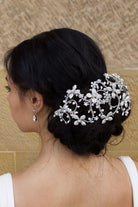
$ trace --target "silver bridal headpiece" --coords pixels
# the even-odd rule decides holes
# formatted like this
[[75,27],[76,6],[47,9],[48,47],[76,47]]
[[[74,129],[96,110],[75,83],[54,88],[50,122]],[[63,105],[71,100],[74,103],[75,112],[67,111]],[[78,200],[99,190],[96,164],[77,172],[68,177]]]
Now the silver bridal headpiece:
[[[104,83],[101,79],[99,79],[93,82],[91,82],[91,86],[88,93],[85,95],[81,93],[79,89],[77,89],[77,85],[73,85],[72,89],[70,91],[70,89],[66,91],[65,99],[63,101],[64,105],[54,112],[54,117],[59,116],[61,122],[64,122],[66,124],[70,123],[71,119],[74,119],[74,125],[78,125],[80,124],[84,126],[88,123],[92,123],[97,120],[100,119],[102,124],[106,123],[108,121],[112,121],[115,113],[119,113],[120,109],[122,113],[122,116],[127,116],[130,110],[130,98],[126,83],[124,85],[124,80],[120,78],[120,76],[115,73],[115,74],[108,75],[107,73],[104,73],[105,79]],[[89,115],[86,119],[86,114],[84,115],[79,116],[79,113],[77,109],[81,107],[80,103],[81,101],[84,106],[88,107],[88,113],[87,115]],[[104,107],[105,105],[109,108],[108,113],[105,113]],[[79,100],[74,100],[77,98]]]

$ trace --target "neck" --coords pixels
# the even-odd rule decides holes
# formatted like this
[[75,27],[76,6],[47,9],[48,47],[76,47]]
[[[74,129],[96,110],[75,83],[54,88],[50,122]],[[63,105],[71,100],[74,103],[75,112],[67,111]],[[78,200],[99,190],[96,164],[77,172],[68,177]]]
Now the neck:
[[[34,163],[30,166],[30,169],[37,171],[38,171],[39,168],[47,169],[45,167],[47,164],[45,163],[48,163],[49,166],[54,164],[57,162],[64,166],[67,165],[69,166],[73,164],[75,168],[78,164],[78,168],[79,167],[86,164],[87,165],[89,158],[90,160],[92,159],[97,160],[102,154],[101,155],[99,154],[98,156],[91,154],[91,156],[82,156],[78,155],[73,152],[66,146],[62,144],[58,138],[55,138],[53,134],[48,130],[46,125],[44,126],[39,124],[39,128],[38,132],[41,139],[41,149],[39,155],[36,159]],[[46,122],[42,122],[40,123],[44,123]]]

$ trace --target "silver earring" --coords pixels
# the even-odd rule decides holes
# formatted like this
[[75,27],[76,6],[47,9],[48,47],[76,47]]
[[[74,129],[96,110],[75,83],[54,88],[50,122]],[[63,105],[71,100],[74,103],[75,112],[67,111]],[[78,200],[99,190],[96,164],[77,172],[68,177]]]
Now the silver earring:
[[36,111],[37,110],[33,109],[34,114],[33,117],[33,121],[36,122],[37,120]]

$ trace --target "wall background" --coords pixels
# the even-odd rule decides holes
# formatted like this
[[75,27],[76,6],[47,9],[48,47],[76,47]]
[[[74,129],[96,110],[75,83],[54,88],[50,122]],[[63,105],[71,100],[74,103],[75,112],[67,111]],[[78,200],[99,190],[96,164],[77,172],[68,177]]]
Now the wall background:
[[[137,94],[138,86],[138,40],[137,36],[138,32],[138,0],[82,0],[32,0],[28,1],[8,0],[0,0],[0,174],[8,172],[14,173],[28,167],[35,159],[38,155],[41,147],[40,139],[37,134],[31,133],[24,133],[19,130],[12,118],[8,104],[6,99],[7,93],[4,87],[6,83],[5,78],[6,74],[4,70],[3,61],[4,53],[9,49],[25,39],[29,38],[38,33],[55,28],[68,27],[79,30],[87,34],[97,42],[105,56],[108,72],[116,72],[124,78],[128,85],[132,102],[132,113],[129,119],[124,124],[125,132],[113,142],[114,144],[120,141],[123,135],[125,137],[119,145],[115,146],[108,145],[108,153],[115,157],[122,155],[128,155],[138,161],[138,130],[137,126],[138,120],[138,92]],[[111,140],[115,138],[114,136]]]

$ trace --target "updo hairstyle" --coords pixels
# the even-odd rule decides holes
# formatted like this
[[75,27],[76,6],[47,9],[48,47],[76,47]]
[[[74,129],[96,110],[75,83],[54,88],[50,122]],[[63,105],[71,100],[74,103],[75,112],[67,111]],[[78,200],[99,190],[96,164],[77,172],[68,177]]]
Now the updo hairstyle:
[[[113,120],[101,125],[100,119],[91,124],[90,123],[85,126],[80,125],[76,126],[71,121],[68,125],[60,121],[59,117],[53,117],[54,111],[57,110],[62,103],[67,90],[72,88],[75,83],[82,93],[87,93],[90,86],[90,82],[99,79],[104,80],[103,74],[107,72],[105,61],[100,49],[94,41],[86,35],[76,30],[65,28],[60,29],[56,29],[49,31],[43,32],[33,37],[22,42],[7,52],[4,59],[4,64],[8,74],[14,83],[18,86],[22,96],[30,89],[32,89],[42,94],[45,105],[49,107],[51,111],[48,117],[48,129],[55,137],[55,139],[59,139],[61,143],[65,145],[76,154],[83,155],[90,155],[91,153],[98,155],[106,146],[106,144],[112,135],[119,136],[123,130],[122,123],[127,117],[121,115],[122,113],[115,114]],[[81,113],[84,114],[86,109],[81,108]]]

